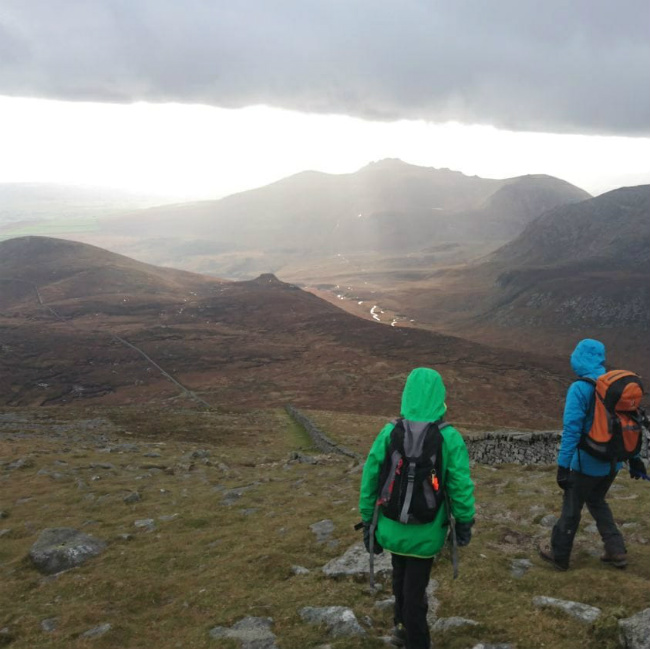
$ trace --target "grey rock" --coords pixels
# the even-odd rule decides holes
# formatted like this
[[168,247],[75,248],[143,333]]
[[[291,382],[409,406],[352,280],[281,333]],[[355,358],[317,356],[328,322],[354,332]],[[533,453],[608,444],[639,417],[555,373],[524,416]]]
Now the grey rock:
[[139,452],[139,448],[136,444],[126,443],[121,443],[108,448],[108,452],[113,453],[134,453]]
[[627,649],[650,649],[650,607],[626,619],[619,620],[619,634],[621,645]]
[[80,637],[85,638],[96,638],[102,636],[106,633],[111,630],[112,626],[110,623],[104,623],[85,631],[87,632],[82,633]]
[[307,569],[301,566],[297,565],[293,565],[291,568],[293,574],[298,576],[301,575],[306,575],[310,573],[311,572]]
[[558,520],[557,516],[556,516],[552,514],[549,514],[545,516],[540,520],[540,525],[547,528],[552,528]]
[[96,463],[92,463],[89,465],[91,469],[96,469],[113,470],[115,469],[114,465],[110,463],[98,462]]
[[138,491],[135,491],[128,494],[123,498],[123,502],[127,504],[134,504],[141,501],[142,500],[142,496],[141,495]]
[[335,528],[334,524],[332,520],[326,519],[310,525],[311,531],[316,535],[316,539],[318,543],[322,543],[328,540]]
[[584,531],[589,534],[596,534],[598,533],[598,529],[596,524],[597,523],[593,522],[586,526],[584,530]]
[[529,569],[533,567],[533,563],[528,559],[522,558],[524,559],[516,559],[511,562],[511,575],[515,578],[522,578],[526,573]]
[[175,514],[164,515],[160,516],[158,520],[162,521],[163,522],[170,522],[178,518],[179,514],[177,513],[173,513]]
[[79,566],[91,558],[98,555],[106,549],[106,542],[71,528],[48,528],[43,531],[30,550],[29,555],[36,568],[44,574],[53,574]]
[[148,518],[150,519],[141,519],[134,521],[134,527],[141,529],[146,529],[147,531],[151,531],[155,529],[155,523],[154,519]]
[[123,533],[119,534],[116,538],[119,540],[124,541],[130,541],[134,539],[134,535],[127,533]]
[[0,529],[0,538],[1,538],[10,534],[12,530],[11,528],[2,528],[4,529]]
[[154,451],[155,452],[148,452],[143,454],[143,457],[152,458],[158,458],[162,457],[162,454]]
[[10,644],[16,639],[14,634],[9,627],[5,627],[0,630],[0,646],[4,646]]
[[434,596],[439,586],[439,582],[435,579],[430,579],[426,592],[428,602],[427,621],[428,625],[431,627],[436,623],[438,610],[440,606],[440,601]]
[[247,508],[241,510],[242,515],[246,516],[250,516],[256,513],[259,510],[256,508]]
[[8,518],[9,515],[8,512],[4,511],[0,511],[0,520]]
[[581,603],[542,596],[533,597],[533,606],[540,608],[552,608],[562,611],[568,615],[586,624],[592,624],[601,616],[601,609]]
[[310,624],[325,625],[332,636],[337,637],[362,636],[366,634],[365,630],[360,625],[353,611],[349,608],[341,606],[331,606],[329,607],[303,607],[299,612],[301,619]]
[[471,648],[473,649],[514,649],[514,645],[508,643],[490,644],[480,643]]
[[395,597],[393,596],[387,599],[375,602],[374,607],[380,610],[385,610],[392,609],[395,604]]
[[[369,556],[361,542],[352,546],[340,557],[334,559],[327,563],[322,569],[324,574],[329,577],[356,576],[368,574],[369,570]],[[387,551],[374,557],[374,570],[376,575],[388,573],[392,571],[392,567],[390,555]]]
[[202,459],[209,458],[211,454],[212,453],[208,450],[204,449],[198,449],[190,453],[190,457],[194,459]]
[[5,470],[17,470],[31,468],[34,466],[34,461],[30,458],[20,458],[4,466]]
[[45,632],[49,633],[55,631],[58,626],[58,618],[48,618],[41,621],[41,629]]
[[444,633],[448,630],[466,626],[478,626],[479,623],[473,620],[454,616],[455,617],[443,618],[438,619],[432,627],[432,631],[435,633]]
[[238,622],[229,629],[224,627],[215,627],[210,630],[209,634],[212,639],[217,639],[226,638],[238,640],[241,644],[241,649],[277,649],[275,642],[275,635],[272,633],[271,628],[273,621],[271,618],[247,617]]

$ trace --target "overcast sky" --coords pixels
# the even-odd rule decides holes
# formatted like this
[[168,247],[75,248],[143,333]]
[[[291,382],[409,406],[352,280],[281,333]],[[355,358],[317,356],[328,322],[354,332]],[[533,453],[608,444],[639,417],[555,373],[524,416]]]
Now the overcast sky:
[[[361,163],[387,156],[491,176],[549,172],[573,182],[588,175],[581,185],[592,192],[634,179],[650,183],[650,4],[645,0],[544,0],[239,0],[0,0],[0,128],[30,146],[30,157],[42,160],[33,171],[7,163],[21,151],[0,148],[0,180],[63,180],[72,181],[125,183],[118,172],[126,153],[146,165],[161,166],[160,154],[170,156],[164,183],[176,176],[179,192],[220,193],[268,181],[300,169],[303,164],[329,171],[351,171]],[[222,137],[223,145],[208,153],[196,128],[187,122],[198,119],[211,146],[218,135],[256,133],[257,139],[245,137],[248,158],[258,158],[249,174],[228,159],[241,156],[242,137]],[[452,155],[455,149],[476,155],[471,139],[490,143],[493,171],[481,161]],[[92,129],[104,129],[113,134],[104,151],[92,154],[86,142]],[[66,133],[38,140],[29,135],[48,118]],[[87,157],[77,170],[67,149],[51,150],[66,141],[72,151]],[[308,151],[304,139],[310,127],[328,136],[306,138],[324,151]],[[130,173],[129,184],[157,184],[151,176],[139,178]],[[41,162],[59,156],[59,168],[48,173]],[[550,145],[557,149],[557,172],[546,156]],[[193,183],[179,176],[181,155]],[[335,152],[326,144],[332,139],[349,145]],[[149,158],[145,146],[155,140],[156,158]],[[97,122],[103,104],[110,104],[102,115],[114,123]],[[284,141],[279,152],[261,149]],[[266,128],[280,129],[267,143]],[[549,134],[545,146],[534,133]],[[195,141],[185,141],[183,123]],[[25,105],[19,98],[41,99]],[[211,171],[198,167],[211,162]]]

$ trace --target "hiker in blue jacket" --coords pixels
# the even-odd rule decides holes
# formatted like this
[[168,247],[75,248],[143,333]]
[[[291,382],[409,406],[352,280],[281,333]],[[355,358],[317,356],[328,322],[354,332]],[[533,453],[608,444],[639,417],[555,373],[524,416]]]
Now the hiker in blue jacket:
[[[569,388],[565,403],[562,438],[557,461],[557,483],[564,492],[561,516],[552,531],[550,547],[539,549],[540,556],[559,570],[567,570],[574,540],[585,504],[596,522],[605,550],[601,560],[618,568],[625,568],[627,564],[627,552],[622,535],[615,522],[610,508],[605,499],[607,493],[623,463],[613,464],[609,461],[598,459],[578,448],[581,436],[589,432],[594,418],[595,386],[585,381],[577,380]],[[585,339],[579,342],[571,356],[571,366],[578,377],[596,380],[601,375],[605,373],[605,347],[601,342],[591,339]],[[645,466],[639,456],[629,460],[630,473],[634,478],[646,474]]]

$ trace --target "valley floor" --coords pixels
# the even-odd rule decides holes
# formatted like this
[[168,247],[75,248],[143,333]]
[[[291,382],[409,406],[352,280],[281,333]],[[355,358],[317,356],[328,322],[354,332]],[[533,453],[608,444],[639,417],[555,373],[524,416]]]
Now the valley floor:
[[[362,539],[354,530],[361,465],[350,458],[317,454],[304,434],[281,409],[212,414],[195,410],[160,410],[124,407],[85,409],[4,409],[0,417],[0,641],[15,647],[238,647],[236,641],[210,638],[212,627],[230,627],[247,616],[270,617],[278,648],[295,649],[328,645],[333,649],[381,648],[392,623],[390,609],[374,606],[390,595],[389,581],[373,596],[363,580],[327,578],[320,568]],[[461,550],[460,577],[454,582],[447,550],[434,566],[440,617],[462,616],[479,623],[435,636],[436,649],[468,649],[480,642],[509,643],[521,649],[609,648],[617,646],[616,620],[645,608],[650,598],[650,526],[646,515],[649,486],[620,475],[611,492],[612,509],[627,538],[631,565],[625,572],[606,568],[598,559],[602,547],[590,517],[585,513],[569,573],[555,573],[537,560],[535,546],[548,538],[560,501],[553,467],[474,466],[478,514],[473,542]],[[78,568],[52,576],[41,576],[27,555],[44,528],[72,527],[108,542],[107,550]],[[325,412],[308,413],[334,441],[364,455],[384,419]],[[367,634],[362,638],[336,638],[302,620],[298,611],[305,606],[344,606],[351,607]],[[601,607],[601,619],[592,626],[533,606],[532,599],[540,594]],[[332,521],[330,534],[320,539],[309,526],[324,520]],[[98,628],[96,638],[82,635]]]

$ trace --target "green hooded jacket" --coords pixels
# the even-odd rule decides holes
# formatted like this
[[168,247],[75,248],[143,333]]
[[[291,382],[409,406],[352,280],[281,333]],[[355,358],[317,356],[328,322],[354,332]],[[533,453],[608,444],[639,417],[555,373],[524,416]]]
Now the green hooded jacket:
[[[424,524],[404,524],[387,518],[379,511],[376,535],[377,540],[383,548],[395,554],[423,558],[432,557],[443,548],[447,532],[447,510],[444,502],[434,521]],[[443,438],[442,453],[443,476],[441,482],[448,492],[454,517],[458,522],[469,523],[474,517],[474,486],[470,477],[469,458],[463,438],[455,428],[447,425],[441,432]],[[416,368],[409,374],[402,394],[401,415],[404,419],[416,422],[431,422],[441,420],[446,410],[445,397],[446,391],[441,376],[435,370],[427,368]],[[361,485],[359,507],[362,520],[367,523],[372,520],[379,487],[379,475],[387,453],[394,424],[390,422],[380,431],[371,448],[363,470]]]

